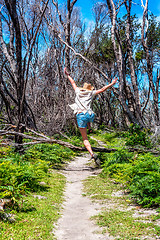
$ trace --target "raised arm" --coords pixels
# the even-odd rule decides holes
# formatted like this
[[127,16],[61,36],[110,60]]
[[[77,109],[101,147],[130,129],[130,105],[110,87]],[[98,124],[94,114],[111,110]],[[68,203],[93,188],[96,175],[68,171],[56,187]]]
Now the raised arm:
[[77,87],[74,80],[72,79],[66,69],[66,66],[64,69],[65,76],[66,75],[70,82],[74,90],[77,88]]
[[111,83],[107,85],[102,88],[97,90],[96,93],[96,95],[105,91],[109,88],[111,87],[117,82],[118,78],[114,78]]

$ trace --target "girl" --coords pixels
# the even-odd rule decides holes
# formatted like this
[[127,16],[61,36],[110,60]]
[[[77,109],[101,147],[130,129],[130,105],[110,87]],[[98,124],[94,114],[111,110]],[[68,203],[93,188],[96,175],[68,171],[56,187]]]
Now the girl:
[[91,156],[95,161],[96,165],[100,165],[99,161],[96,154],[93,153],[91,146],[88,140],[87,133],[87,124],[89,124],[94,121],[95,113],[92,111],[91,106],[92,101],[94,97],[95,96],[103,92],[114,85],[117,81],[119,79],[115,78],[113,79],[111,83],[98,90],[94,90],[94,87],[89,83],[84,83],[83,87],[81,88],[77,87],[75,82],[71,77],[67,71],[65,67],[64,70],[64,72],[67,77],[69,80],[74,90],[76,95],[75,99],[75,103],[69,106],[73,109],[77,119],[77,123],[82,136],[84,145],[89,152]]

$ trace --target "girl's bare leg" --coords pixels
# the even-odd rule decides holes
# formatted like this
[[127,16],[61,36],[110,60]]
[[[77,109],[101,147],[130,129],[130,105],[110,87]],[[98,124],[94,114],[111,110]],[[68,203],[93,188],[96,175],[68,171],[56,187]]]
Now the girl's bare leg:
[[88,140],[87,133],[87,128],[79,128],[80,131],[82,136],[84,145],[91,155],[92,156],[93,156],[93,152],[90,144]]

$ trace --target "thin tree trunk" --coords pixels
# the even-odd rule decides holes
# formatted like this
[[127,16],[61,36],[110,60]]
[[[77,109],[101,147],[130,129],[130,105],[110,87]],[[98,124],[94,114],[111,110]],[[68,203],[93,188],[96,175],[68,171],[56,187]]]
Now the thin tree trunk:
[[[143,48],[146,54],[147,68],[147,72],[150,86],[153,94],[153,98],[154,104],[153,103],[154,116],[156,124],[156,125],[160,125],[159,107],[158,102],[158,94],[154,85],[153,80],[153,61],[151,57],[150,56],[149,49],[147,44],[147,40],[148,22],[148,18],[147,20],[148,14],[148,0],[146,0],[146,4],[144,6],[143,1],[144,0],[140,0],[142,1],[142,5],[144,9],[143,15],[143,19],[141,31],[141,40]],[[158,79],[157,79],[158,81],[160,80]],[[146,30],[145,28],[146,25]]]
[[107,5],[108,5],[111,22],[112,23],[111,30],[111,37],[113,45],[115,55],[116,59],[119,76],[119,100],[122,106],[125,113],[131,122],[135,124],[139,124],[143,127],[143,123],[138,120],[140,119],[135,118],[135,117],[131,111],[126,103],[124,94],[125,90],[125,84],[126,80],[125,73],[125,68],[122,51],[122,45],[120,37],[118,32],[116,28],[116,20],[117,16],[115,4],[114,4],[113,0],[107,0]]

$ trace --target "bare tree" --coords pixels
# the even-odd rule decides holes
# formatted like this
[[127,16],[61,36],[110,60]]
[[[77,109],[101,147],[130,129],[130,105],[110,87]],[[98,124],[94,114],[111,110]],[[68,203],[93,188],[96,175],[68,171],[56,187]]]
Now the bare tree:
[[[124,112],[130,121],[130,122],[139,124],[144,127],[144,121],[143,123],[140,105],[139,94],[136,78],[133,59],[133,55],[132,48],[130,40],[130,30],[131,24],[130,17],[131,5],[131,1],[125,1],[125,4],[127,12],[126,38],[129,63],[131,75],[131,79],[134,92],[132,92],[127,83],[126,74],[125,61],[123,53],[123,45],[121,37],[119,32],[117,20],[117,15],[119,11],[120,5],[116,6],[113,0],[106,0],[109,11],[109,15],[111,20],[111,37],[117,64],[117,68],[120,82],[119,83],[119,100],[123,108]],[[133,99],[133,101],[129,103],[132,104],[131,108],[128,102],[128,97]]]
[[[155,70],[154,69],[154,55],[153,50],[154,50],[153,46],[151,46],[149,47],[148,37],[149,39],[148,32],[149,25],[148,18],[148,0],[146,0],[145,4],[144,6],[143,0],[141,0],[143,8],[144,8],[143,14],[143,18],[141,32],[141,39],[143,48],[146,55],[146,59],[147,65],[146,69],[149,81],[149,87],[151,88],[153,95],[153,104],[154,116],[156,125],[160,125],[159,105],[159,101],[158,103],[159,97],[159,91],[160,77],[158,71],[155,83],[154,85],[154,79],[153,75]],[[146,103],[147,106],[148,101],[148,97]],[[149,93],[150,95],[150,90]],[[151,32],[150,34],[152,34]]]
[[[59,18],[59,20],[63,28],[65,35],[65,40],[68,45],[71,45],[71,17],[73,10],[73,8],[75,4],[77,1],[78,0],[73,0],[71,3],[71,0],[67,0],[67,9],[66,18],[64,21],[62,18],[62,14],[60,12],[59,8],[58,3],[53,0],[52,1],[53,3],[56,8]],[[70,71],[70,50],[66,45],[65,50],[65,64],[69,71]]]
[[[45,3],[41,14],[36,21],[37,21],[35,25],[34,24],[30,30],[29,28],[24,20],[23,15],[23,6],[24,2],[19,2],[19,3],[15,0],[5,0],[0,3],[4,5],[1,9],[0,22],[0,40],[2,51],[4,55],[5,65],[5,69],[15,89],[14,96],[11,93],[5,84],[5,82],[3,79],[2,71],[4,67],[3,63],[1,70],[1,84],[5,85],[5,92],[14,102],[16,106],[17,112],[16,114],[17,118],[16,123],[17,127],[17,131],[23,132],[26,125],[31,124],[35,126],[34,116],[32,111],[27,102],[26,97],[26,90],[29,74],[30,67],[30,63],[32,58],[32,53],[37,37],[38,32],[46,9],[48,4],[49,0]],[[7,44],[3,34],[3,26],[7,27],[9,35],[9,44]],[[17,135],[16,140],[17,143],[22,143],[22,137]],[[4,100],[3,96],[4,92],[1,91],[1,96]],[[23,22],[23,27],[21,26]],[[25,29],[25,32],[22,31]]]

